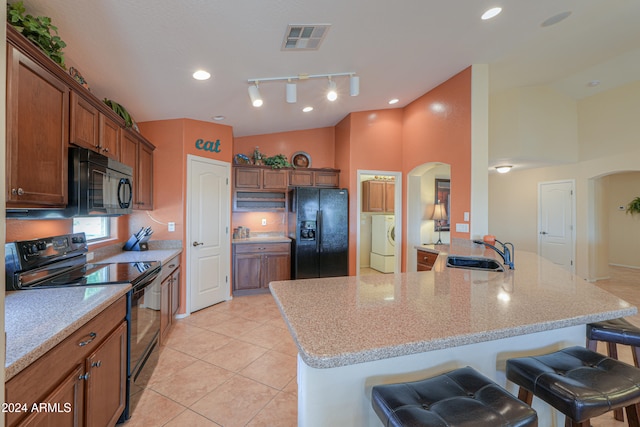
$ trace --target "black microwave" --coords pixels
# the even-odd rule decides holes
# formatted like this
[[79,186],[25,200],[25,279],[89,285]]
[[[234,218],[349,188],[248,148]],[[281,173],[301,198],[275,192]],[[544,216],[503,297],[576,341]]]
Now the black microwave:
[[133,179],[133,168],[86,148],[69,148],[69,201],[66,211],[67,217],[78,216],[114,216],[132,213]]
[[70,147],[68,157],[68,203],[66,208],[49,209],[11,208],[6,209],[6,218],[35,219],[47,219],[70,218],[78,216],[115,216],[133,213],[133,168],[100,154],[84,148]]

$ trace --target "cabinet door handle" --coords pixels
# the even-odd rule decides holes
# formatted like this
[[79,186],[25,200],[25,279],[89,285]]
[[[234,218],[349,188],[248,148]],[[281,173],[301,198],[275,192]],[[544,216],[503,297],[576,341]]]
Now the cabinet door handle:
[[175,264],[171,264],[167,267],[171,269],[175,267]]
[[101,360],[99,360],[95,362],[92,362],[91,367],[93,367],[97,368],[101,367]]
[[89,338],[88,340],[79,342],[78,345],[81,347],[85,346],[92,342],[97,336],[98,335],[94,332],[92,332],[89,334]]
[[90,373],[88,372],[83,375],[81,375],[77,378],[80,380],[88,380],[90,376]]
[[20,195],[20,196],[24,194],[24,190],[21,188],[16,188],[18,189],[13,188],[12,190],[12,194],[15,195]]

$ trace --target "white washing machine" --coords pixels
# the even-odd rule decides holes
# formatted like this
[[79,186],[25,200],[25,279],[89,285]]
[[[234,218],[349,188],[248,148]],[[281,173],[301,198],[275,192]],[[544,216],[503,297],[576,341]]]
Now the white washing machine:
[[395,215],[372,215],[372,247],[370,255],[370,266],[374,269],[386,273],[393,273],[395,270]]

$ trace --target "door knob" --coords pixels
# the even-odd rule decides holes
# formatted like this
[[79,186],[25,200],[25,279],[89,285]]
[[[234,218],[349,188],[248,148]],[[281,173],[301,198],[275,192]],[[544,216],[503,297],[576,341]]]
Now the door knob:
[[200,246],[198,245],[202,245],[205,243],[201,242],[194,241],[192,244],[194,247]]
[[547,232],[543,231],[539,233],[542,235],[544,235],[549,234]]

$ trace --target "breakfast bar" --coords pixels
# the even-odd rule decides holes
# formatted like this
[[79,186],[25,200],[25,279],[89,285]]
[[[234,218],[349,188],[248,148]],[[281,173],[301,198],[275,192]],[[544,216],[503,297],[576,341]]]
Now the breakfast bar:
[[[440,252],[432,271],[272,282],[270,288],[298,348],[298,425],[304,426],[349,425],[376,426],[380,424],[371,407],[371,389],[374,385],[418,380],[460,367],[471,366],[516,395],[515,385],[507,383],[504,370],[506,360],[513,357],[548,353],[569,346],[585,344],[585,327],[587,323],[632,315],[637,312],[636,307],[570,273],[533,253],[517,251],[515,255],[515,269],[499,272],[446,267],[447,254],[493,258],[502,261],[495,252],[471,241],[454,239],[453,244],[432,249]],[[555,415],[543,402],[533,401],[533,407],[538,411],[541,425],[559,425]]]

